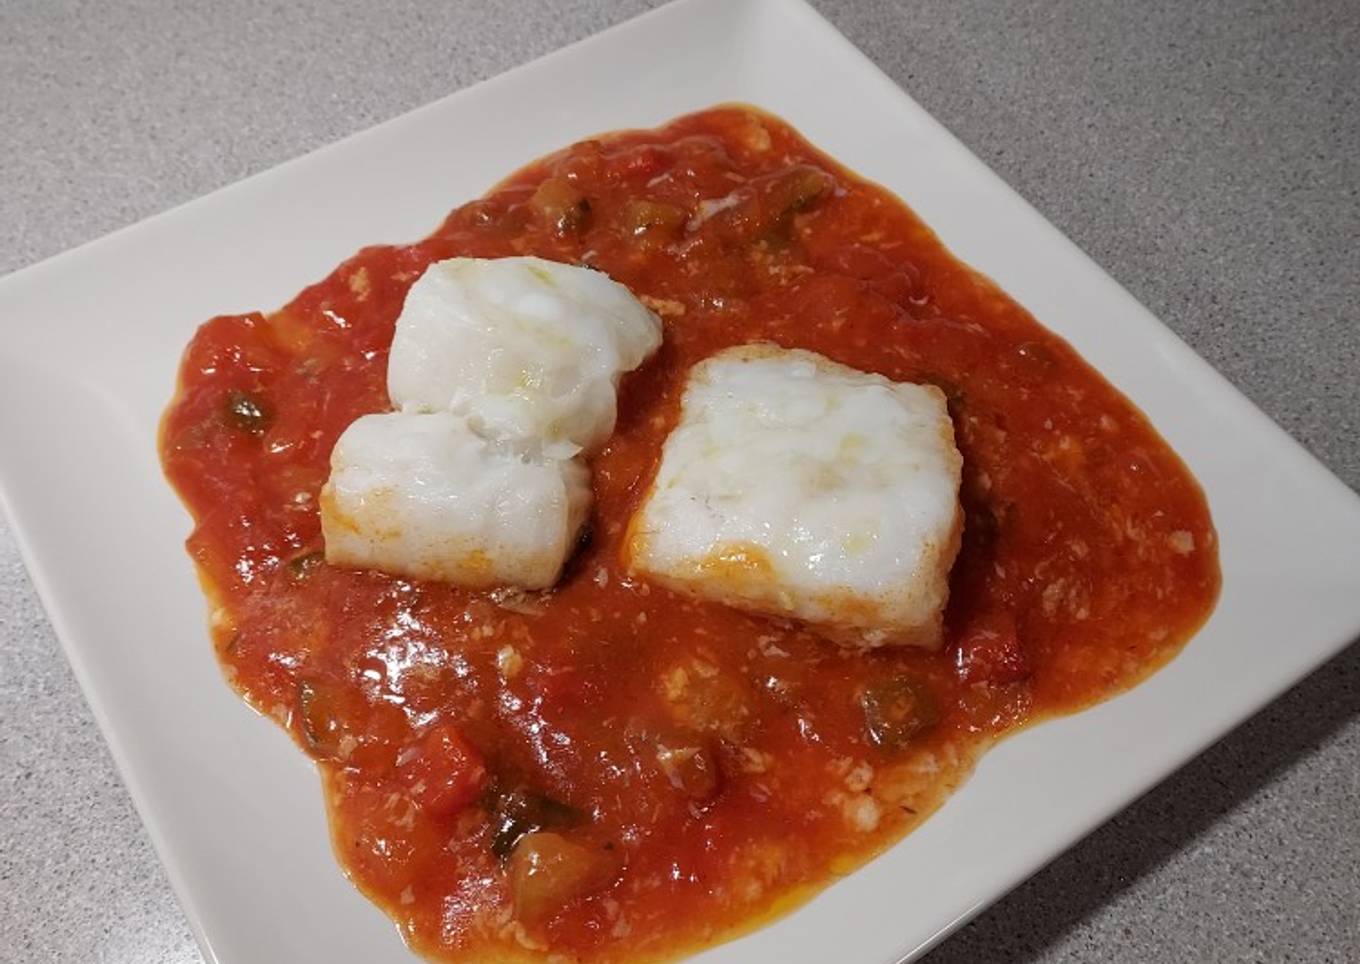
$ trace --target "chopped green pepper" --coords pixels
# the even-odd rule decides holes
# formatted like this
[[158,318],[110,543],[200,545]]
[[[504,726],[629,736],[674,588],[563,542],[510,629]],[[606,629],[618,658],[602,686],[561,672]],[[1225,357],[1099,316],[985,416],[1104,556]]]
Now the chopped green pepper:
[[660,228],[667,231],[677,231],[687,223],[690,216],[688,211],[676,205],[645,199],[629,199],[622,208],[622,222],[628,234],[635,236],[643,235],[651,228]]
[[920,682],[906,677],[896,677],[867,686],[859,698],[869,737],[876,746],[889,751],[903,750],[917,737],[935,726],[939,718],[939,711],[933,694]]
[[272,422],[272,414],[260,398],[255,394],[240,390],[233,390],[228,393],[225,404],[225,413],[228,421],[236,427],[255,435],[263,434]]
[[289,578],[293,581],[298,582],[305,581],[313,571],[319,567],[324,561],[324,552],[318,550],[298,555],[289,560],[286,566]]
[[332,689],[311,681],[304,680],[298,683],[298,700],[302,733],[309,749],[316,756],[323,759],[338,757],[343,728],[336,695]]
[[569,827],[579,823],[583,817],[578,810],[563,803],[522,787],[517,787],[506,793],[496,795],[491,808],[495,831],[491,848],[496,857],[506,859],[521,839],[527,834],[547,828]]
[[573,185],[563,178],[549,178],[540,184],[530,199],[530,206],[553,227],[556,234],[563,236],[583,231],[587,226],[591,211],[590,201]]
[[514,850],[508,868],[516,917],[533,926],[555,915],[570,901],[605,888],[618,876],[621,861],[611,848],[589,845],[552,832],[535,832],[526,835]]

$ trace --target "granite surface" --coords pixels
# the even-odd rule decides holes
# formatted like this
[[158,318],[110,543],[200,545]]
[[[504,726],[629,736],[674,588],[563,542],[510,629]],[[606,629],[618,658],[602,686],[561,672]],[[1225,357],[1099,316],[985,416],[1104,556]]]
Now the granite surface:
[[[981,0],[816,0],[836,25],[1024,195],[1352,487],[1360,486],[1360,19],[1354,0],[1155,2],[1065,0],[1043,4]],[[521,63],[653,5],[647,0],[518,2],[159,0],[119,3],[5,0],[0,14],[0,272],[19,268]],[[1360,648],[1353,647],[951,938],[929,958],[933,964],[1026,961],[1360,961]],[[201,959],[5,529],[0,520],[0,962],[193,962]]]

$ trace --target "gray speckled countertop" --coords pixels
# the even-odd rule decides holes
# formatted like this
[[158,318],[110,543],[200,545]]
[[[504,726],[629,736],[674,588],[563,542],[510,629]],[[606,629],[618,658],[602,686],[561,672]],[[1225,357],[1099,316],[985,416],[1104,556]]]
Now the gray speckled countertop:
[[[993,167],[1352,487],[1360,484],[1360,20],[1354,0],[1289,3],[1073,0],[1043,4],[981,0],[817,0],[828,18]],[[516,65],[651,6],[650,0],[519,2],[177,0],[6,0],[0,13],[0,271],[14,270]],[[1352,648],[1057,861],[934,952],[931,964],[1016,961],[1360,961],[1360,648]],[[28,581],[7,528],[0,521],[0,962],[194,962],[201,958]]]

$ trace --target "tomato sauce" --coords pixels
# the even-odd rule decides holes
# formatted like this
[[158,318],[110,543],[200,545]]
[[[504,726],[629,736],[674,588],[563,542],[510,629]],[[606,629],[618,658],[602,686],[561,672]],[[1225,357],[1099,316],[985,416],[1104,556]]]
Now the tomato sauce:
[[[348,876],[393,918],[416,951],[448,961],[500,959],[629,960],[669,957],[727,937],[795,904],[892,843],[937,807],[996,738],[1043,717],[1077,710],[1129,687],[1172,658],[1209,614],[1220,586],[1215,534],[1203,494],[1178,458],[1128,400],[993,284],[964,265],[895,197],[840,167],[773,116],[725,106],[681,118],[657,130],[606,134],[534,163],[412,245],[366,248],[275,313],[217,317],[202,326],[188,347],[161,438],[165,470],[197,521],[187,545],[213,601],[213,638],[228,680],[253,705],[285,726],[322,769],[336,853]],[[356,416],[386,409],[386,350],[408,286],[436,259],[523,254],[593,266],[627,285],[665,320],[664,347],[622,385],[616,434],[592,462],[596,502],[589,535],[552,593],[477,592],[325,565],[316,502],[336,437]],[[947,393],[962,455],[965,526],[941,651],[843,652],[804,628],[675,595],[628,573],[619,562],[623,530],[652,476],[689,367],[724,346],[758,340],[807,349],[896,380],[933,382]]]

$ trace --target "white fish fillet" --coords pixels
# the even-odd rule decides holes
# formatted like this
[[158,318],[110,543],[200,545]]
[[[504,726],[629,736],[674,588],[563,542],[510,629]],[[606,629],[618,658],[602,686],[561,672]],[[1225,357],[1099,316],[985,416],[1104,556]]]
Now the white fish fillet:
[[373,569],[408,577],[446,581],[474,588],[509,585],[538,589],[555,583],[587,517],[591,500],[588,468],[578,459],[527,457],[521,448],[487,441],[472,430],[464,417],[448,412],[424,413],[399,412],[362,416],[345,430],[331,453],[331,477],[321,491],[320,505],[327,563]]
[[397,323],[389,361],[388,386],[392,404],[408,411],[451,411],[466,415],[474,429],[487,437],[535,440],[555,455],[594,450],[612,433],[616,416],[616,391],[621,374],[637,367],[661,344],[661,322],[624,287],[598,271],[529,257],[490,259],[455,258],[432,264],[411,288]]
[[962,463],[943,395],[935,386],[900,383],[840,365],[811,352],[754,345],[725,350],[695,366],[686,385],[680,422],[666,441],[656,479],[631,524],[624,552],[631,567],[682,591],[742,608],[807,621],[839,641],[864,645],[898,644],[935,648],[940,644],[942,612],[948,596],[948,576],[959,547],[963,519],[958,497]]

